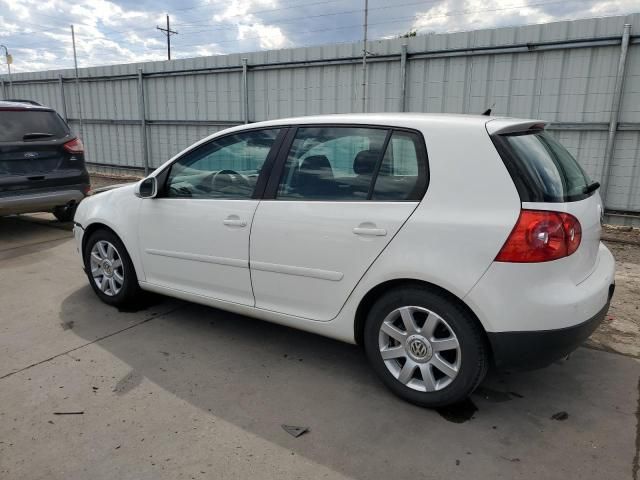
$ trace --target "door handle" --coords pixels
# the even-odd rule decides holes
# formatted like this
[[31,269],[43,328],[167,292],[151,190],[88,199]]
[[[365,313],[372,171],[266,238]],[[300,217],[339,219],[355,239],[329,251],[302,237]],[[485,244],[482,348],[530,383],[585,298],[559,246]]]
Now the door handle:
[[247,225],[246,221],[242,220],[236,215],[231,215],[222,222],[227,226],[244,227]]
[[353,227],[353,233],[357,235],[368,236],[386,236],[387,232],[386,229],[379,228],[363,227]]

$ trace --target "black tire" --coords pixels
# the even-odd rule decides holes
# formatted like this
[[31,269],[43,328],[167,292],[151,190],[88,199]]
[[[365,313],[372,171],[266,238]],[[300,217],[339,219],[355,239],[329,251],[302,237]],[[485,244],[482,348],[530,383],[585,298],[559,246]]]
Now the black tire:
[[53,211],[54,216],[61,222],[64,223],[73,221],[77,206],[77,203],[72,205],[68,205],[55,207]]
[[[111,230],[101,229],[92,233],[87,240],[84,248],[83,255],[85,270],[90,284],[97,296],[105,303],[118,307],[128,307],[135,306],[142,298],[142,291],[140,288],[134,266],[128,253],[123,243]],[[98,285],[91,272],[90,258],[92,249],[98,242],[103,240],[112,244],[115,248],[122,262],[122,268],[124,275],[124,281],[119,291],[114,295],[109,295],[101,290]]]
[[[489,363],[489,352],[483,332],[476,320],[459,304],[436,291],[418,286],[406,286],[389,291],[376,301],[369,312],[364,329],[364,346],[366,354],[375,372],[392,392],[411,403],[421,406],[434,408],[461,402],[475,390],[485,377]],[[393,375],[382,358],[379,339],[380,329],[385,318],[395,310],[406,306],[412,306],[426,308],[440,317],[457,338],[459,344],[460,362],[457,374],[448,384],[439,390],[426,392],[410,388]],[[394,359],[395,365],[402,369],[403,359]],[[445,326],[441,321],[438,328]],[[452,353],[456,359],[458,353]],[[442,373],[436,370],[436,374]]]

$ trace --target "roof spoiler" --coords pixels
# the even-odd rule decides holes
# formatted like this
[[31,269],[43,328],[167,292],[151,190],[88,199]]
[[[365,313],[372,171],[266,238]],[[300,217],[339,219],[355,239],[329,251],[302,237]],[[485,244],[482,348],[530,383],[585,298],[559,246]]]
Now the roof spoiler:
[[541,130],[545,128],[546,122],[539,120],[522,120],[507,118],[499,118],[490,120],[486,124],[486,129],[490,135],[500,135],[516,133],[521,133],[529,131]]

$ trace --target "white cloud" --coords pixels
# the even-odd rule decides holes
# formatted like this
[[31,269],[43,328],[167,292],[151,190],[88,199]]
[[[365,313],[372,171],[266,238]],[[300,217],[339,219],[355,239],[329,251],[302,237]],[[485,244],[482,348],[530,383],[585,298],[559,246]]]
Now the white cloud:
[[279,27],[270,26],[259,23],[257,23],[250,25],[238,25],[238,40],[251,39],[257,37],[259,41],[260,48],[267,49],[274,49],[283,48],[290,45],[290,43]]
[[229,6],[220,14],[214,16],[214,20],[217,22],[233,24],[237,25],[238,33],[237,40],[248,40],[257,39],[259,43],[260,48],[267,49],[274,49],[287,47],[292,45],[280,27],[266,24],[250,11],[265,11],[265,7],[274,8],[278,5],[276,0],[233,0]]
[[640,12],[640,5],[638,0],[605,0],[598,2],[590,8],[590,13],[594,16],[612,15],[625,14],[631,12]]
[[12,34],[20,31],[20,26],[16,23],[11,23],[2,16],[0,16],[0,25],[2,25],[2,29],[0,31],[0,38],[4,36],[8,36]]
[[27,6],[25,2],[10,0],[0,0],[0,5],[4,5],[6,7],[1,7],[4,12],[7,13],[7,7],[9,12],[13,12],[17,18],[21,20],[27,20],[30,16],[30,10]]
[[536,6],[539,2],[528,0],[446,0],[419,14],[411,27],[419,32],[429,31],[439,32],[467,30],[492,27],[497,25],[542,23],[553,21],[554,17],[545,13],[542,6]]
[[[165,0],[160,4],[127,0],[0,0],[0,43],[7,45],[14,57],[13,72],[73,67],[73,58],[69,25],[74,23],[80,67],[166,59],[166,45],[164,36],[156,30],[156,25],[165,25],[165,10],[171,14],[172,26],[180,33],[172,38],[172,58],[180,58],[221,54],[233,52],[283,48],[306,44],[325,44],[357,40],[361,35],[361,16],[362,0],[342,0],[324,4],[316,0],[235,0]],[[410,0],[370,1],[370,38],[392,38],[415,28],[419,33],[456,31],[510,25],[519,25],[567,19],[624,14],[640,11],[638,0],[429,0],[417,5]]]

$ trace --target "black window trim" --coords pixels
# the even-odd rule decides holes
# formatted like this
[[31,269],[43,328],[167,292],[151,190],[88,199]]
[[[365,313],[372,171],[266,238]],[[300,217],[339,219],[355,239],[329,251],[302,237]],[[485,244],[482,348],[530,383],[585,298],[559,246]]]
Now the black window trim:
[[200,149],[209,146],[212,142],[236,135],[251,132],[267,130],[279,130],[277,135],[264,163],[253,191],[251,197],[247,198],[197,198],[203,200],[260,200],[267,185],[267,181],[270,177],[273,165],[282,146],[284,140],[289,130],[289,125],[276,125],[272,126],[263,126],[238,130],[222,135],[214,137],[207,141],[188,150],[162,169],[155,177],[157,182],[160,187],[156,198],[173,199],[182,200],[192,198],[188,197],[167,197],[169,173],[174,164]]
[[[428,190],[430,179],[429,157],[424,136],[420,130],[410,128],[379,124],[349,123],[311,123],[292,125],[279,148],[278,155],[273,165],[262,199],[283,202],[330,202],[334,203],[345,202],[351,203],[366,202],[401,203],[412,202],[421,202]],[[380,155],[378,159],[368,194],[367,199],[341,199],[337,200],[327,199],[301,199],[277,198],[277,193],[292,145],[299,128],[364,128],[386,130],[387,134]],[[372,199],[375,183],[384,158],[385,152],[394,131],[416,134],[419,144],[418,161],[424,161],[425,177],[424,187],[417,193],[416,198],[401,200],[392,200]]]
[[546,198],[544,193],[533,188],[534,182],[530,175],[522,165],[521,161],[514,156],[510,147],[507,143],[505,137],[512,136],[534,135],[547,131],[543,128],[531,128],[520,131],[515,131],[506,133],[489,135],[508,172],[511,177],[522,203],[569,203],[584,200],[595,194],[596,190],[583,194],[570,196],[561,200],[557,200]]

